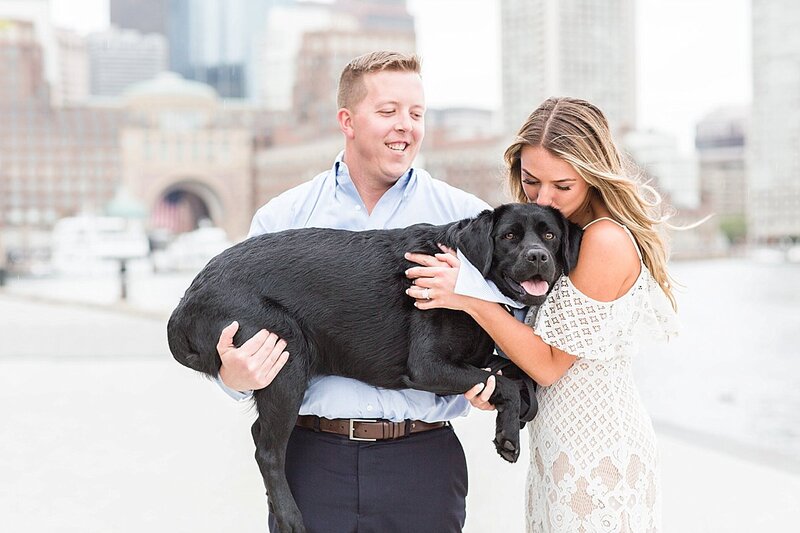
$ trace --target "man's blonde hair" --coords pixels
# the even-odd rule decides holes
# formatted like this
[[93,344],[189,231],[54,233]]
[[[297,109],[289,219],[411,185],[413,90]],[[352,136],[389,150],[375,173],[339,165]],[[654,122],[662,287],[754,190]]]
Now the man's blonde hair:
[[521,151],[526,146],[540,146],[571,165],[590,187],[590,193],[599,194],[615,220],[625,225],[631,231],[642,253],[643,261],[675,308],[671,279],[667,271],[668,252],[665,240],[659,230],[665,226],[671,210],[663,206],[660,194],[651,186],[642,182],[633,164],[623,156],[613,140],[606,117],[597,107],[586,101],[574,98],[563,97],[547,99],[530,115],[505,153],[505,160],[508,170],[508,184],[516,201],[528,202],[521,181]]
[[382,71],[392,71],[411,72],[419,74],[421,70],[421,62],[418,56],[389,51],[376,51],[359,56],[350,61],[343,71],[340,77],[337,96],[337,102],[338,108],[346,108],[351,109],[363,100],[366,96],[367,91],[363,79],[365,74]]

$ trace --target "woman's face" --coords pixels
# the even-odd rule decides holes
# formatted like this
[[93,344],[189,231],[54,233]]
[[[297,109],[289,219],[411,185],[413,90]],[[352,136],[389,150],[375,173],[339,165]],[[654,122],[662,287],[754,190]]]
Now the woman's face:
[[550,206],[556,208],[565,216],[570,219],[580,210],[587,205],[589,186],[570,164],[554,155],[541,146],[528,146],[521,148],[521,175],[522,187],[529,201],[544,206]]

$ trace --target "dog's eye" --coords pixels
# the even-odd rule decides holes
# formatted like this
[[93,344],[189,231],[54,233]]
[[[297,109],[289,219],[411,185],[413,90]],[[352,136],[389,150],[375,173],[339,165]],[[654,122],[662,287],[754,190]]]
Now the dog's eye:
[[513,232],[509,232],[503,235],[503,239],[509,240],[513,240],[516,236]]
[[545,240],[551,240],[555,238],[555,236],[552,232],[547,232],[543,236]]

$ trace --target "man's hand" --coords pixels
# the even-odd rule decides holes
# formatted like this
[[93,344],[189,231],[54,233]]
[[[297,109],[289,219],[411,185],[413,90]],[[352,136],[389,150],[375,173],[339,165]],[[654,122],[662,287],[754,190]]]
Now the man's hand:
[[220,379],[229,388],[240,391],[259,390],[269,385],[287,361],[289,353],[285,351],[286,342],[273,333],[263,329],[257,333],[237,349],[233,343],[234,336],[239,328],[239,323],[235,321],[222,330],[217,346],[217,350],[222,362],[219,374]]
[[490,411],[495,410],[495,406],[488,401],[490,399],[496,387],[496,380],[493,374],[488,378],[486,383],[478,383],[471,389],[464,394],[465,398],[469,401],[472,406],[478,409]]

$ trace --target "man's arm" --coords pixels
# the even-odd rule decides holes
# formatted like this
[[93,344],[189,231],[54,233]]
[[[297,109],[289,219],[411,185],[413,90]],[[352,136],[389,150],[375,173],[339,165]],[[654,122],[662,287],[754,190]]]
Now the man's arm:
[[[286,342],[266,330],[261,330],[239,347],[235,346],[233,340],[240,325],[235,321],[221,331],[217,347],[217,351],[222,364],[216,381],[223,391],[237,401],[241,401],[251,398],[254,390],[261,389],[269,385],[287,361],[289,353],[285,351]],[[248,238],[281,229],[274,227],[278,224],[270,215],[275,204],[273,200],[257,211],[252,220]]]

